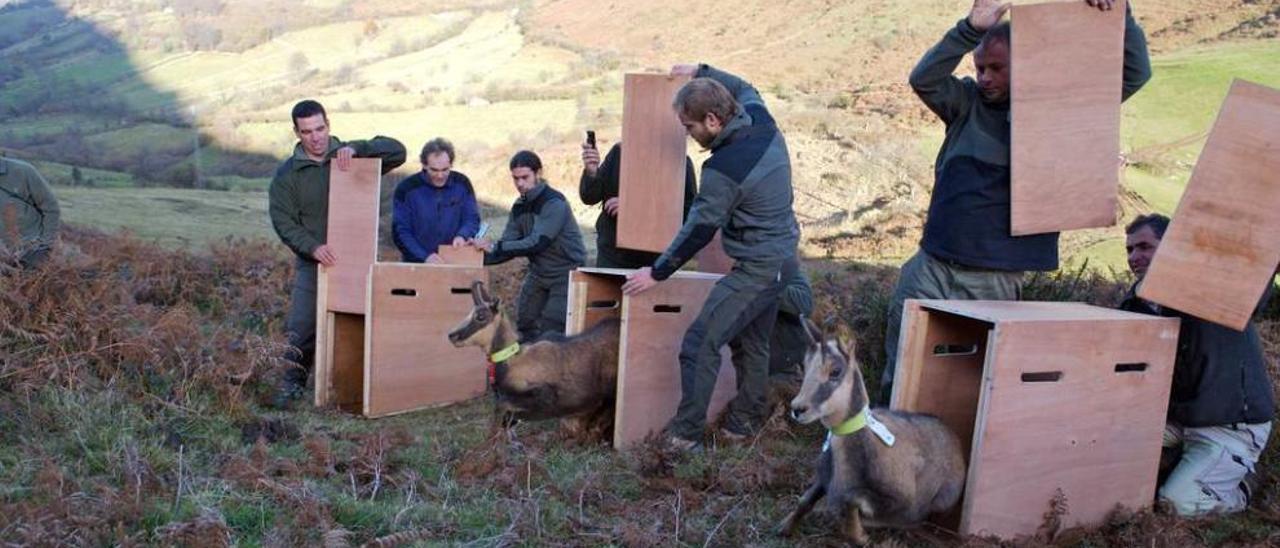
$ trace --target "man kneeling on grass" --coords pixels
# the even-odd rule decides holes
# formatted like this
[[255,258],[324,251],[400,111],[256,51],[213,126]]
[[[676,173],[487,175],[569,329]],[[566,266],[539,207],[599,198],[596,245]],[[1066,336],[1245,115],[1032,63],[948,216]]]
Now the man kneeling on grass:
[[1182,319],[1164,440],[1165,450],[1181,450],[1180,459],[1158,489],[1158,498],[1170,504],[1179,515],[1186,516],[1236,512],[1244,509],[1257,488],[1255,467],[1269,436],[1275,409],[1260,338],[1256,326],[1252,322],[1241,332],[1143,300],[1135,295],[1170,222],[1166,216],[1153,214],[1139,217],[1126,227],[1128,263],[1137,280],[1120,307],[1128,311]]

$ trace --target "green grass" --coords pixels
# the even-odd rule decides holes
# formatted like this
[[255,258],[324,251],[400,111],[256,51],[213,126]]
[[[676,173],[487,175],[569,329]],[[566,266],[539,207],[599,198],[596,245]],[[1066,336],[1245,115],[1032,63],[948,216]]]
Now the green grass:
[[267,197],[264,193],[227,192],[162,188],[132,188],[108,189],[73,187],[56,187],[55,191],[60,203],[64,222],[112,231],[126,229],[145,240],[153,240],[170,247],[203,248],[204,243],[231,237],[242,237],[256,239],[275,239],[267,214]]

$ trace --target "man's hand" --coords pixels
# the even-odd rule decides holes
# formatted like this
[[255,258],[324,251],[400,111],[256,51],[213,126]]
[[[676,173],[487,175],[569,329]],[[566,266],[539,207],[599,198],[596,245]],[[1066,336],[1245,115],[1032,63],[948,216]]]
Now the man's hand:
[[1115,0],[1085,0],[1090,6],[1095,7],[1102,11],[1108,11],[1114,8]]
[[430,264],[441,264],[445,261],[437,254],[433,253],[425,259],[425,263]]
[[337,256],[327,244],[317,247],[312,253],[312,257],[321,264],[327,267],[333,267],[337,262]]
[[585,172],[594,178],[601,162],[599,151],[593,147],[584,142],[582,145],[582,158]]
[[467,243],[467,239],[461,236],[455,236],[451,243],[452,247],[457,248],[464,247]]
[[673,78],[680,77],[686,77],[693,78],[697,73],[699,66],[698,64],[677,64],[672,66],[669,76]]
[[[998,0],[974,0],[968,19],[969,24],[977,31],[984,32],[997,24],[1012,6],[1011,2],[1002,2]],[[1108,2],[1112,0],[1086,0],[1090,3],[1104,1]]]
[[614,197],[609,199],[604,203],[603,208],[606,213],[611,216],[616,217],[620,206],[620,201],[618,197]]
[[624,295],[636,295],[652,288],[660,282],[652,278],[651,267],[643,267],[627,277],[627,281],[623,284],[622,289]]
[[482,250],[486,252],[491,252],[493,248],[493,242],[487,239],[483,238],[472,239],[470,243],[472,246]]
[[336,150],[334,158],[339,171],[348,171],[351,165],[351,160],[354,156],[355,152],[354,148],[349,146],[345,146]]

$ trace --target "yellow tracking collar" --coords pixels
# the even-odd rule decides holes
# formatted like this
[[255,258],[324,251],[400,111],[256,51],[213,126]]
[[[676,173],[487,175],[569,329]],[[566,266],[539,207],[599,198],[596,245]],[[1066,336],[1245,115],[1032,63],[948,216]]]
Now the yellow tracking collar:
[[859,431],[867,426],[867,419],[869,412],[869,407],[865,407],[856,415],[829,429],[832,434],[838,436],[847,436]]
[[520,350],[520,345],[518,342],[512,344],[497,352],[490,355],[490,361],[493,363],[501,363],[506,361],[518,354]]

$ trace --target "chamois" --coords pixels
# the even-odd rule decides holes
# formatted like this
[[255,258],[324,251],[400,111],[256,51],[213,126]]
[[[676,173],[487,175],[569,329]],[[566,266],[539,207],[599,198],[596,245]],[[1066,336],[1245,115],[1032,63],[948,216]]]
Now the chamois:
[[946,512],[958,502],[964,488],[966,471],[960,442],[955,434],[936,417],[879,408],[870,412],[864,378],[851,352],[836,341],[826,340],[807,322],[811,342],[805,356],[803,385],[791,404],[793,418],[804,425],[819,420],[829,431],[829,443],[821,454],[813,483],[801,497],[798,507],[779,524],[778,533],[785,536],[790,534],[800,519],[825,495],[836,512],[845,517],[843,534],[858,545],[865,545],[868,539],[863,520],[868,527],[908,527],[919,523],[931,514]]
[[456,346],[474,345],[484,349],[494,364],[491,378],[497,397],[498,411],[517,419],[534,420],[565,418],[564,426],[574,434],[604,437],[611,431],[616,390],[620,324],[616,319],[603,321],[578,335],[552,340],[543,339],[529,344],[517,344],[517,336],[510,320],[500,308],[501,300],[489,296],[482,281],[475,281],[472,287],[474,307],[465,320],[448,334],[449,341]]

